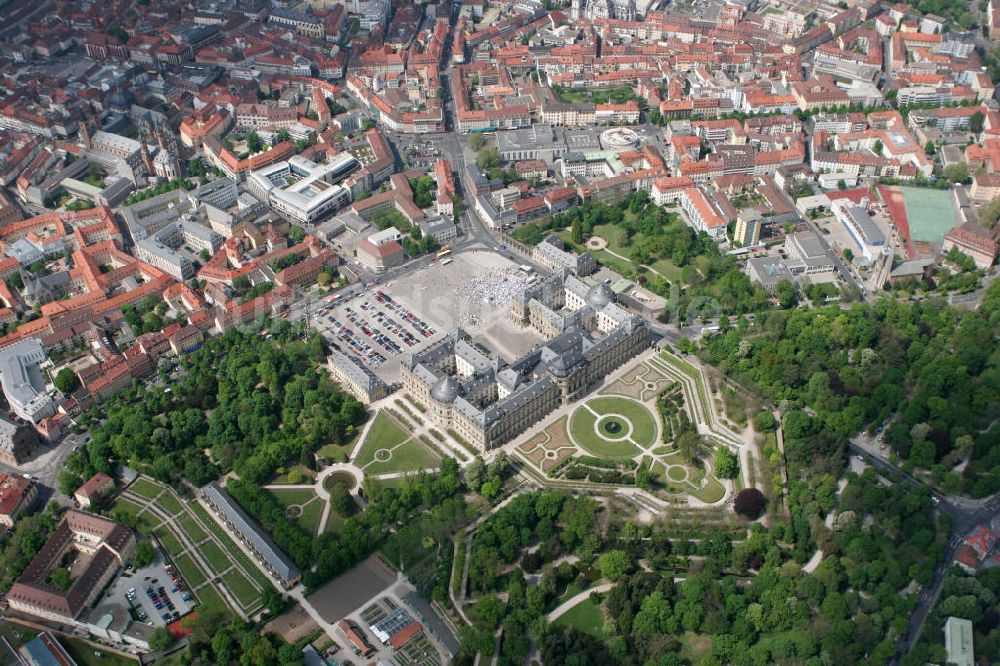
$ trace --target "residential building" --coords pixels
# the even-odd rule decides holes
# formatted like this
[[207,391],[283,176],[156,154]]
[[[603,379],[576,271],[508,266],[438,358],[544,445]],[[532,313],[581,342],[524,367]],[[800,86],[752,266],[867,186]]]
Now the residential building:
[[377,273],[381,273],[389,269],[402,265],[405,259],[405,254],[402,246],[399,241],[394,239],[386,240],[377,238],[377,234],[359,242],[356,248],[356,258],[367,268]]
[[19,465],[30,457],[40,443],[38,433],[34,427],[21,419],[9,420],[0,416],[0,462],[10,465]]
[[989,230],[974,222],[967,222],[957,227],[954,227],[946,233],[942,248],[942,254],[946,254],[955,248],[972,258],[979,269],[988,270],[996,260],[1000,249],[1000,245],[993,240]]
[[79,506],[87,510],[114,491],[115,485],[114,479],[108,475],[102,472],[97,472],[74,492],[74,498]]
[[270,100],[263,102],[248,104],[240,104],[236,109],[236,127],[243,129],[249,129],[253,130],[267,128],[279,129],[288,127],[298,122],[298,114],[295,107],[283,106],[277,102]]
[[761,228],[763,224],[763,219],[760,213],[753,209],[747,209],[740,212],[736,220],[736,225],[733,236],[733,244],[742,247],[752,247],[759,243]]
[[22,513],[26,510],[31,508],[37,497],[38,491],[36,482],[23,476],[14,474],[0,473],[0,524],[8,528],[12,528]]

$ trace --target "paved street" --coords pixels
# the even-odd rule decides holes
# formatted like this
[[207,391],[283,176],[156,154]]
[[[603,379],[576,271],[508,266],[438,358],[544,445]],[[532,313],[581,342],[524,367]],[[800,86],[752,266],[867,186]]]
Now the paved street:
[[[987,523],[1000,513],[1000,495],[981,501],[947,497],[941,495],[888,460],[876,441],[864,434],[850,440],[850,447],[853,453],[863,456],[866,461],[878,470],[888,475],[898,476],[902,482],[910,484],[918,492],[927,492],[936,502],[936,510],[952,519],[951,531],[943,560],[935,569],[933,582],[920,593],[917,604],[911,612],[907,637],[899,643],[899,656],[909,653],[918,640],[928,614],[938,600],[944,580],[965,535],[978,524]],[[898,658],[891,663],[898,663]]]

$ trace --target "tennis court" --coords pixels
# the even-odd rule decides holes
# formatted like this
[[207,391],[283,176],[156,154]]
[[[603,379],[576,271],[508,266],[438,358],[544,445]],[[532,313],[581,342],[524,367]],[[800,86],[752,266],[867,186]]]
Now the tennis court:
[[910,230],[913,240],[918,242],[939,243],[943,242],[945,234],[957,224],[955,212],[950,191],[911,187],[901,187]]

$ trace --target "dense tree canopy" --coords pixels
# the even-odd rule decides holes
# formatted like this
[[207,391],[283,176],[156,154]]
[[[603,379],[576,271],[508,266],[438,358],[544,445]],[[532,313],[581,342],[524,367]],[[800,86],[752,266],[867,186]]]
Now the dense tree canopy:
[[[960,490],[980,496],[1000,490],[1000,430],[995,421],[1000,414],[1000,350],[994,337],[1000,328],[1000,284],[991,284],[978,310],[961,311],[930,301],[903,304],[886,298],[871,304],[854,304],[848,309],[829,307],[800,311],[770,311],[759,313],[753,327],[745,320],[709,339],[703,357],[793,413],[796,407],[809,410],[827,435],[842,437],[855,435],[864,428],[886,424],[885,441],[903,458],[930,469],[937,481],[950,491]],[[784,420],[786,437],[812,418],[800,413]],[[971,460],[962,473],[950,470],[967,455]]]
[[275,325],[272,341],[254,333],[231,330],[221,337],[208,339],[200,349],[183,358],[183,376],[168,388],[147,389],[136,384],[105,405],[106,420],[92,430],[92,441],[85,450],[71,455],[61,478],[62,488],[74,488],[96,471],[111,472],[115,461],[122,461],[169,484],[182,476],[200,487],[228,470],[236,470],[243,479],[257,483],[273,475],[278,467],[301,459],[303,450],[310,454],[325,443],[345,444],[365,417],[364,407],[354,398],[343,391],[317,365],[324,360],[323,344],[316,333],[304,340],[303,334],[284,321]]

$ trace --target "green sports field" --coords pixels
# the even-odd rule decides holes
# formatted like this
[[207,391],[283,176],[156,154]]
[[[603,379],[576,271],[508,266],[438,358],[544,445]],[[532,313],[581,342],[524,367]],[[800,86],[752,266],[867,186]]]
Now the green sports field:
[[912,240],[933,243],[942,243],[945,234],[957,224],[956,215],[950,191],[925,188],[909,187],[901,187]]

